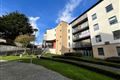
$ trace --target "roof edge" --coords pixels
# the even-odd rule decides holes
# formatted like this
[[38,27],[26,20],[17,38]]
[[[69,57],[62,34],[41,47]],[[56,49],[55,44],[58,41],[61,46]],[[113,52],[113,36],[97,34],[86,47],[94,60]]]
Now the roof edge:
[[91,7],[81,14],[79,16],[69,23],[70,24],[71,24],[76,20],[86,13],[93,8],[103,1],[105,0],[100,0]]

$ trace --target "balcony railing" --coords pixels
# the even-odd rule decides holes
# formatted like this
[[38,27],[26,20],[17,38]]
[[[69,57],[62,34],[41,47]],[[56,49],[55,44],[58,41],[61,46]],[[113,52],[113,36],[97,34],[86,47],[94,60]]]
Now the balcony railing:
[[90,36],[90,32],[86,32],[88,33],[81,34],[77,36],[73,36],[73,40],[75,40],[83,38]]
[[73,33],[75,33],[81,30],[83,30],[89,26],[88,23],[89,22],[86,22],[82,24],[77,26],[77,27],[73,29]]
[[73,48],[78,48],[87,47],[91,47],[91,43],[84,43],[76,42],[78,43],[73,43]]

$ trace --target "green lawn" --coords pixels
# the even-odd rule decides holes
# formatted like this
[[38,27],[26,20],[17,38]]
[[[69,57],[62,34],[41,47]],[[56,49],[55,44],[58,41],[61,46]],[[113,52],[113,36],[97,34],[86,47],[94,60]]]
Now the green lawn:
[[[19,56],[0,56],[0,59],[10,61],[16,61],[22,59],[29,59],[31,57],[27,55],[24,56],[20,58]],[[34,56],[33,57],[34,59]]]
[[[39,65],[41,65],[47,68],[57,72],[63,75],[64,76],[65,76],[74,80],[113,80],[113,79],[104,75],[99,74],[85,69],[72,65],[60,62],[53,61],[49,60],[39,59],[33,58],[33,63]],[[19,56],[6,56],[8,57],[3,57],[3,59],[8,60],[19,60],[20,59]],[[26,57],[26,56],[22,58],[21,57],[22,62],[24,62],[29,63],[30,61],[30,57]]]
[[[74,80],[114,80],[112,78],[99,74],[85,69],[72,65],[60,62],[53,61],[49,60],[39,59],[41,60],[35,59],[34,58],[33,63],[36,64],[41,65],[47,68],[57,72],[65,76]],[[29,60],[23,60],[23,62],[29,62]]]

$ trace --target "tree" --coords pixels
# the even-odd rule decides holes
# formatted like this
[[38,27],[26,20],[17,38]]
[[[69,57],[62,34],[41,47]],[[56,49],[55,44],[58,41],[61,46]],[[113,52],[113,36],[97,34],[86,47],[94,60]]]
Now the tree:
[[9,40],[10,40],[14,41],[16,37],[22,34],[22,35],[27,34],[32,34],[33,32],[32,26],[30,25],[29,20],[25,15],[18,12],[13,12],[6,15],[2,15],[4,16],[0,17],[0,32],[4,33],[4,37],[2,37],[8,41]]
[[35,38],[33,38],[35,37],[30,35],[24,34],[26,35],[18,35],[20,36],[16,37],[15,42],[21,43],[24,48],[25,46],[25,51],[23,52],[26,52],[26,49],[28,45],[32,40],[33,42]]

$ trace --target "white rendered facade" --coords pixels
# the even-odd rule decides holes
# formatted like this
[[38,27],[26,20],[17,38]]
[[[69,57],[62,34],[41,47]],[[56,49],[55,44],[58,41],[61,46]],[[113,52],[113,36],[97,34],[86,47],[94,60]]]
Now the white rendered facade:
[[[91,38],[93,49],[93,53],[94,57],[99,58],[105,58],[109,57],[120,56],[120,40],[119,36],[120,32],[120,0],[104,0],[97,5],[87,12],[88,19],[89,23],[89,26]],[[115,37],[113,34],[114,31],[118,31],[118,35],[117,39],[113,38]],[[101,40],[97,42],[96,39],[97,37],[101,37]],[[99,54],[99,50],[102,51],[99,49],[102,49],[103,55]],[[101,36],[96,36],[99,35]]]
[[51,29],[47,30],[45,34],[44,33],[44,38],[43,43],[44,47],[45,47],[49,48],[47,49],[47,53],[51,53],[55,54],[56,52],[55,53],[56,47],[56,29],[54,28],[55,29]]
[[70,24],[67,28],[67,44],[68,52],[72,52],[73,41],[72,40],[72,28]]

